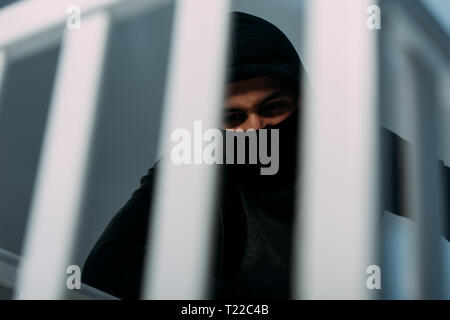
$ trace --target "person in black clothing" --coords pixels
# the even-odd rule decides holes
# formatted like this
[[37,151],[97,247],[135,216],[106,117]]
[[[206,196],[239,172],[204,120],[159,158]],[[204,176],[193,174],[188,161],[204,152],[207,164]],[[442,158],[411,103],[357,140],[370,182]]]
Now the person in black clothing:
[[[280,133],[279,157],[280,161],[278,172],[272,176],[262,176],[252,167],[244,165],[224,165],[221,182],[217,197],[216,261],[211,278],[213,282],[213,298],[247,298],[290,299],[290,271],[292,264],[292,231],[295,196],[298,184],[296,180],[297,140],[301,94],[299,90],[305,74],[300,58],[287,37],[274,25],[260,18],[244,13],[232,12],[233,25],[231,39],[232,45],[223,129],[278,129]],[[147,228],[151,218],[150,208],[153,197],[153,183],[158,166],[154,165],[141,180],[141,184],[126,204],[114,217],[93,248],[83,268],[82,282],[121,298],[134,299],[139,297],[141,280],[148,236]],[[398,165],[392,165],[387,175],[395,191],[399,188],[402,173]],[[397,197],[386,198],[384,209],[400,214],[403,213]],[[391,145],[402,143],[400,138],[387,131],[382,135]]]

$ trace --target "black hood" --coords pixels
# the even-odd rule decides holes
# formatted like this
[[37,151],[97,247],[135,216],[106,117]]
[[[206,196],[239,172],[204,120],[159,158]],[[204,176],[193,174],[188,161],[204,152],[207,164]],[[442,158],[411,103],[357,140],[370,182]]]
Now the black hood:
[[277,78],[296,89],[300,87],[300,82],[304,74],[304,70],[298,54],[292,44],[283,32],[274,25],[267,21],[258,17],[248,14],[240,12],[231,12],[232,25],[231,38],[231,62],[229,68],[228,82],[232,82],[262,76],[269,76]]

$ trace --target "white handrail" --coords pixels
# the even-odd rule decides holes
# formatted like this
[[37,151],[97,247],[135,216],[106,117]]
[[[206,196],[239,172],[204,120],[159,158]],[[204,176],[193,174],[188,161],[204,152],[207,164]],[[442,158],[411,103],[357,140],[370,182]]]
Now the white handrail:
[[[115,17],[124,18],[130,16],[136,15],[143,11],[153,9],[158,6],[174,0],[80,0],[76,1],[68,0],[47,0],[43,1],[35,0],[24,0],[12,4],[0,10],[0,49],[7,49],[10,51],[11,59],[26,54],[30,54],[39,49],[50,46],[59,42],[63,32],[66,27],[66,23],[71,13],[67,11],[69,7],[75,5],[79,7],[82,21],[95,14],[106,11],[110,12]],[[83,28],[83,22],[80,27]]]

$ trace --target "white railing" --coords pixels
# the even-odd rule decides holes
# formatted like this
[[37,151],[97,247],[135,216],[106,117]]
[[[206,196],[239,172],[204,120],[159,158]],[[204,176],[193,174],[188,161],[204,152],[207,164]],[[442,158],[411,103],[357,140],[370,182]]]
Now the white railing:
[[[81,203],[88,166],[88,157],[93,138],[93,132],[98,106],[98,96],[103,76],[103,64],[106,54],[111,18],[121,19],[138,14],[144,9],[150,9],[164,2],[159,0],[149,1],[140,0],[126,1],[113,0],[97,1],[82,1],[78,4],[83,11],[83,27],[75,32],[65,29],[69,2],[56,0],[43,3],[39,1],[22,1],[0,12],[0,25],[9,25],[0,35],[0,57],[6,57],[6,63],[24,53],[16,48],[26,48],[28,53],[42,48],[41,35],[51,33],[57,36],[52,38],[63,42],[43,145],[31,207],[30,217],[25,238],[24,259],[18,274],[17,298],[31,299],[57,299],[64,298],[65,275],[64,271],[73,252],[77,228],[80,218]],[[58,34],[62,34],[62,39],[58,39]]]

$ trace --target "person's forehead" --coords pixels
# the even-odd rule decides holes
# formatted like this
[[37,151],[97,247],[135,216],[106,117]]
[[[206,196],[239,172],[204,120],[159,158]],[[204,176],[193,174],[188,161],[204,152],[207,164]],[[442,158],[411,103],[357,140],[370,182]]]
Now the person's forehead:
[[275,90],[287,90],[287,86],[281,81],[275,78],[271,77],[264,76],[260,77],[242,80],[234,82],[228,84],[227,89],[227,93],[228,97],[236,96],[240,95],[244,95],[250,92],[267,92]]

